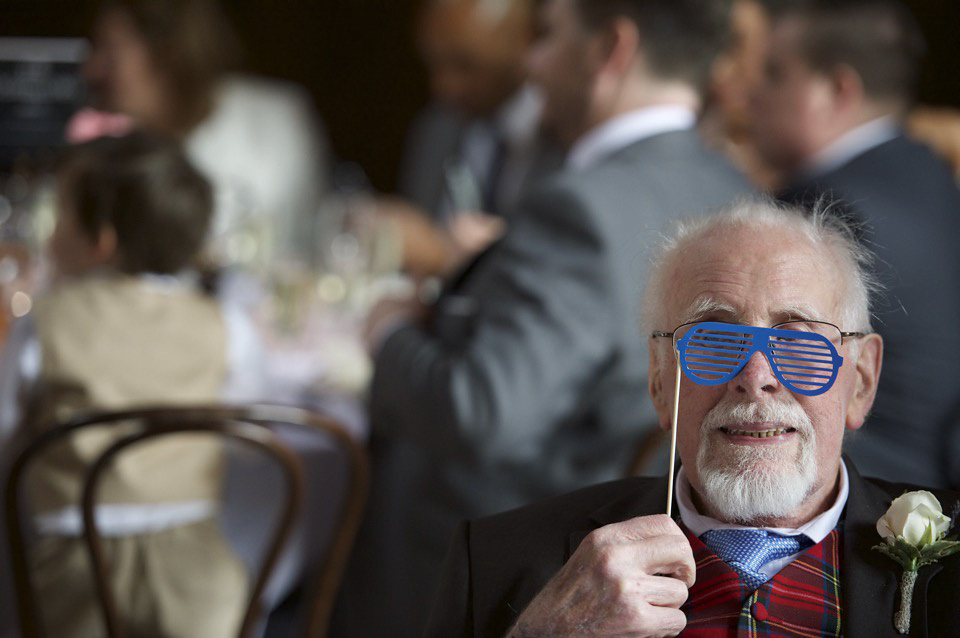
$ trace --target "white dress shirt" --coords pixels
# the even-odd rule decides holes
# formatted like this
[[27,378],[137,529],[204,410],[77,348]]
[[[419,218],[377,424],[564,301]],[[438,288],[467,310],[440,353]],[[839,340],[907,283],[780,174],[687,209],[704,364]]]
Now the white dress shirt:
[[[840,466],[839,489],[836,500],[830,508],[798,528],[760,528],[726,523],[698,512],[691,497],[691,485],[682,466],[678,472],[676,480],[676,499],[681,520],[692,533],[698,537],[709,530],[718,529],[762,529],[784,535],[804,534],[816,544],[822,541],[837,525],[849,495],[848,473],[842,460]],[[769,562],[759,569],[767,578],[771,578],[784,567],[795,559],[801,552]]]
[[579,170],[587,168],[615,152],[635,142],[666,132],[691,129],[695,125],[696,115],[692,109],[679,105],[660,105],[633,110],[615,117],[595,127],[582,136],[574,145],[567,156],[566,165],[568,169]]

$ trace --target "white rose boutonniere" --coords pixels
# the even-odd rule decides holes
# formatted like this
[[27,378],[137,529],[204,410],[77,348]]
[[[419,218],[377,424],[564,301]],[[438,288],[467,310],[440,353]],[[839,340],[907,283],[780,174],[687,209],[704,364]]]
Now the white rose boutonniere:
[[886,513],[877,521],[877,531],[885,542],[872,548],[885,554],[900,564],[904,571],[901,577],[901,598],[900,607],[894,617],[896,629],[902,634],[909,633],[912,596],[918,569],[924,565],[931,564],[960,550],[960,542],[946,536],[951,526],[951,519],[944,514],[940,503],[934,495],[926,491],[912,491],[895,498]]

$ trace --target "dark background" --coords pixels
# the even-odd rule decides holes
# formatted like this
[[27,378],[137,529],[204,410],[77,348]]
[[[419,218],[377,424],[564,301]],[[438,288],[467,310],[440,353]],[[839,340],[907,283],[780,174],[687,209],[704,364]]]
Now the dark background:
[[[309,90],[325,123],[335,152],[340,159],[359,162],[378,189],[392,191],[406,126],[416,109],[426,100],[426,81],[412,45],[413,17],[417,0],[224,0],[224,5],[246,45],[245,69],[295,81]],[[927,36],[929,51],[922,75],[920,100],[929,104],[960,106],[960,2],[956,0],[908,0]],[[88,33],[97,0],[0,0],[0,36],[82,36]]]

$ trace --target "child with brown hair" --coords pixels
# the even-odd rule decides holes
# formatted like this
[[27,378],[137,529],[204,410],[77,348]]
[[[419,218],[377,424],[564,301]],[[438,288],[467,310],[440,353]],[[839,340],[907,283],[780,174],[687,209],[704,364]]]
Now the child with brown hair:
[[[83,410],[124,408],[139,405],[206,403],[254,398],[258,391],[258,349],[252,328],[239,316],[200,291],[188,273],[206,238],[213,205],[211,186],[187,161],[175,143],[139,133],[120,138],[103,138],[69,148],[57,173],[58,220],[49,248],[55,274],[53,288],[38,299],[32,312],[15,325],[0,365],[0,400],[8,407],[0,417],[0,431],[16,423],[20,436],[33,436]],[[209,436],[181,435],[142,445],[121,456],[106,478],[97,515],[108,541],[111,575],[130,635],[210,638],[235,635],[245,603],[247,572],[221,533],[215,515],[223,480],[223,448]],[[47,635],[61,637],[103,635],[85,551],[80,541],[79,488],[82,469],[117,436],[116,432],[87,431],[38,459],[28,481],[39,539],[31,548],[31,564]]]

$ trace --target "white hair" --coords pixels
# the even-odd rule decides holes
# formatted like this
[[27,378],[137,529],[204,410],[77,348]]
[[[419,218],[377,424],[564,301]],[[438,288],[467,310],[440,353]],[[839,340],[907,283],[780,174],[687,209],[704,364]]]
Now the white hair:
[[856,227],[851,221],[829,206],[818,204],[811,210],[778,203],[768,198],[740,199],[717,214],[680,222],[672,236],[665,239],[655,257],[643,301],[642,318],[647,331],[671,329],[675,326],[664,326],[663,303],[666,292],[673,283],[666,280],[672,263],[702,240],[723,230],[741,227],[759,227],[774,228],[803,237],[825,253],[833,256],[846,280],[840,319],[844,330],[871,331],[871,297],[882,290],[872,271],[874,255],[858,240]]

